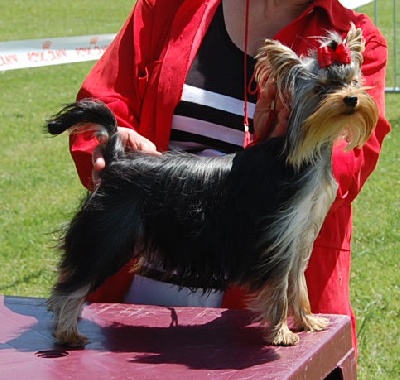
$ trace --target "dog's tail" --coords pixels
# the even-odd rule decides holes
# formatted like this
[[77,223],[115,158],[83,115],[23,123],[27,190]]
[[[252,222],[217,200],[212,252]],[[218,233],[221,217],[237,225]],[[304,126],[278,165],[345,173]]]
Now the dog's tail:
[[125,153],[124,145],[117,131],[117,122],[115,116],[109,108],[102,102],[98,100],[84,99],[68,105],[67,105],[51,118],[47,122],[46,131],[53,135],[57,135],[67,131],[73,134],[88,132],[94,133],[100,143],[104,146],[103,153],[106,164],[108,164]]

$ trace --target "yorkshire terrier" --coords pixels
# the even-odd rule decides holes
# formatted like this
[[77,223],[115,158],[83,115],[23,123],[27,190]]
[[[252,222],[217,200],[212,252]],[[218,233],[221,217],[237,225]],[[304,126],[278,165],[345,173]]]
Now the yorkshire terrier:
[[[259,86],[264,86],[269,76],[276,82],[279,95],[285,104],[291,105],[287,131],[283,136],[262,140],[237,153],[215,158],[206,158],[186,153],[168,152],[159,156],[125,150],[117,129],[116,118],[101,101],[83,100],[66,107],[48,121],[47,129],[50,134],[59,134],[67,130],[76,133],[92,130],[104,141],[105,168],[101,173],[101,184],[87,197],[60,239],[60,248],[63,254],[59,267],[59,277],[48,303],[55,316],[54,334],[59,344],[82,347],[88,340],[78,332],[78,318],[86,296],[133,258],[139,258],[143,268],[160,268],[165,281],[192,288],[201,288],[206,292],[236,284],[245,287],[252,296],[248,304],[263,325],[267,344],[288,346],[297,344],[299,338],[294,330],[317,331],[327,328],[328,320],[311,313],[304,273],[317,235],[336,195],[337,188],[331,166],[333,144],[340,139],[346,140],[348,150],[358,148],[367,141],[377,121],[378,115],[377,107],[362,85],[361,67],[364,44],[361,31],[352,24],[345,38],[332,31],[319,40],[321,46],[306,57],[299,57],[289,48],[274,40],[266,39],[257,58],[255,75]],[[288,315],[293,317],[293,332],[288,328]]]

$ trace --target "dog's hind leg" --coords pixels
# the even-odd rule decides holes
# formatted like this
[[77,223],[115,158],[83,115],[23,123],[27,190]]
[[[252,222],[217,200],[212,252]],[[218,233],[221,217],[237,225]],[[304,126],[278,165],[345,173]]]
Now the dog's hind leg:
[[88,285],[75,291],[67,294],[55,289],[48,301],[48,309],[54,313],[54,327],[53,334],[56,340],[57,344],[70,346],[73,347],[82,347],[89,341],[86,337],[81,335],[78,330],[78,321],[85,298],[89,290]]
[[132,202],[120,202],[116,204],[115,199],[107,198],[96,193],[90,196],[84,205],[71,222],[61,242],[60,248],[63,252],[63,256],[59,266],[59,276],[58,281],[48,302],[49,309],[53,311],[55,319],[54,334],[58,343],[71,346],[83,346],[87,340],[79,334],[77,326],[79,314],[88,293],[104,282],[107,278],[115,273],[133,257],[140,230],[140,214],[136,205]]

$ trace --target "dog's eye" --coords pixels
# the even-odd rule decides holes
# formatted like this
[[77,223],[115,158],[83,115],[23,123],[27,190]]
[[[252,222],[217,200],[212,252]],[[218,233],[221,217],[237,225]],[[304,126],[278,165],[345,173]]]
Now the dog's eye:
[[323,86],[319,85],[317,85],[313,87],[313,90],[314,94],[318,94],[323,92],[324,90]]

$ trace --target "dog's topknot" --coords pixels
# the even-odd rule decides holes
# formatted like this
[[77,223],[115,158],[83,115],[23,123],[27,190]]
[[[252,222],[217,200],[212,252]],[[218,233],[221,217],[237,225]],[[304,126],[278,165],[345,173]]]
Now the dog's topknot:
[[[342,59],[345,58],[349,58],[346,60],[341,62],[340,60],[335,63],[340,64],[347,64],[351,62],[356,65],[360,68],[362,64],[363,60],[363,53],[365,49],[365,42],[363,37],[361,28],[356,28],[355,24],[351,22],[350,28],[347,34],[344,38],[338,33],[335,31],[328,31],[327,36],[319,39],[320,45],[316,52],[319,53],[324,49],[328,48],[335,52],[341,49],[347,53],[342,55]],[[309,56],[314,56],[315,52],[311,52]],[[323,64],[321,68],[324,68]],[[348,54],[348,57],[345,56]]]

